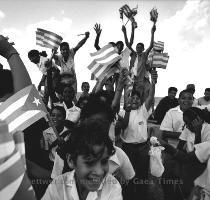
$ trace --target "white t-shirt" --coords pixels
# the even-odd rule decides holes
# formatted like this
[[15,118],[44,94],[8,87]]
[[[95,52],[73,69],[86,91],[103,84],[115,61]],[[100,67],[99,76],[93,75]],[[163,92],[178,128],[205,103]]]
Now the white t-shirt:
[[[190,130],[185,127],[180,136],[179,139],[183,140],[187,142],[187,152],[190,152],[194,150],[194,144],[195,138],[195,134],[190,131]],[[204,122],[202,126],[201,133],[201,141],[202,143],[206,141],[210,140],[210,124]]]
[[116,146],[115,147],[116,153],[112,156],[110,157],[109,162],[109,173],[113,174],[113,175],[115,174],[122,177],[126,180],[130,180],[131,179],[135,176],[135,172],[131,163],[126,153],[120,148]]
[[[79,197],[74,177],[75,170],[71,172],[68,172],[55,178],[52,182],[48,187],[43,197],[42,196],[42,200],[79,200]],[[112,175],[108,174],[107,174],[100,186],[98,190],[93,192],[89,192],[87,197],[86,200],[122,200],[122,198],[121,187],[119,183]]]
[[[165,131],[178,132],[182,132],[182,130],[184,126],[183,116],[183,112],[180,110],[180,106],[177,106],[177,107],[170,109],[166,114],[161,124],[160,129],[160,130]],[[176,147],[178,143],[178,139],[173,139],[169,138],[168,141],[172,146]]]
[[129,65],[130,65],[129,61],[129,57],[131,53],[131,51],[127,46],[122,52],[120,55],[121,55],[121,60],[119,62],[121,67],[123,68],[127,68],[129,71]]
[[145,106],[145,104],[143,104],[139,109],[135,110],[131,110],[130,114],[129,121],[127,128],[125,129],[121,135],[121,139],[126,143],[141,143],[146,142],[148,138],[147,127],[147,120],[149,116],[149,112],[147,110]]

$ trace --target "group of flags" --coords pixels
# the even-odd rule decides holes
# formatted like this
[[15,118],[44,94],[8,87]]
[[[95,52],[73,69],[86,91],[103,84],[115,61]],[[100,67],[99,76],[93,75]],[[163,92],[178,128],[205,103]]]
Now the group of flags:
[[25,148],[23,130],[41,118],[47,115],[47,111],[43,103],[39,94],[34,85],[30,85],[15,94],[1,104],[0,109],[0,199],[8,200],[12,199],[16,200],[21,199],[35,199],[35,195],[33,189],[29,180],[26,173]]
[[169,57],[168,53],[163,53],[164,49],[164,43],[160,41],[156,42],[154,42],[153,50],[150,53],[148,57],[148,62],[149,62],[151,67],[160,68],[166,69],[169,58]]

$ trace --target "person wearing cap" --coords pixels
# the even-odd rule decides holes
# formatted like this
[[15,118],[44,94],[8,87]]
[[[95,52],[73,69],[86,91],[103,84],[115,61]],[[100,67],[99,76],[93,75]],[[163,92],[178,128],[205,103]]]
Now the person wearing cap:
[[193,84],[188,84],[186,88],[191,94],[192,92],[193,98],[193,105],[191,106],[196,107],[198,106],[198,100],[194,97],[195,89],[195,85]]

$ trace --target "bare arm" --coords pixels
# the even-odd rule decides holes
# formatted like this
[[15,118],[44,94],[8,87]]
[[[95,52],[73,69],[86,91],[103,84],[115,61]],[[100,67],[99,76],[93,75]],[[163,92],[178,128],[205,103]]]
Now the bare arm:
[[76,47],[73,48],[74,54],[78,51],[78,49],[82,47],[85,43],[89,37],[90,32],[89,34],[89,32],[85,32],[85,37],[78,43]]
[[95,41],[94,46],[96,49],[97,50],[101,49],[99,45],[99,40],[101,33],[102,30],[100,24],[96,23],[94,27],[94,29],[96,33],[96,37]]
[[1,35],[0,36],[0,55],[7,59],[8,62],[11,69],[13,80],[14,87],[14,91],[15,93],[24,88],[32,84],[30,77],[23,62],[20,57],[16,49],[7,41],[8,39]]
[[146,50],[146,51],[147,56],[153,47],[154,43],[154,32],[156,31],[156,27],[154,24],[151,30],[151,39],[149,48]]
[[132,49],[132,46],[134,38],[134,31],[132,27],[131,39],[130,37],[130,42],[128,42],[127,31],[126,32],[126,28],[123,24],[122,29],[122,31],[124,35],[125,43],[128,48],[133,52],[135,51]]
[[152,105],[154,100],[155,90],[155,85],[157,81],[157,72],[155,68],[151,70],[151,74],[152,82],[150,88],[149,94],[146,100],[145,101],[145,106],[147,110],[148,111],[149,111]]

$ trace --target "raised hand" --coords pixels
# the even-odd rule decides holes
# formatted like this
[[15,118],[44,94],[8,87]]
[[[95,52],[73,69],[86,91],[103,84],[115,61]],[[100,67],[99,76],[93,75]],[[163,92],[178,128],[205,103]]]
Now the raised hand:
[[13,42],[11,43],[8,42],[9,37],[8,39],[8,37],[4,37],[3,35],[0,35],[0,55],[7,59],[9,59],[12,54],[18,54],[17,50],[11,45],[15,44]]
[[101,25],[98,23],[96,23],[94,27],[94,29],[96,33],[97,34],[101,34],[102,28],[101,30]]
[[155,84],[157,83],[158,74],[157,73],[156,68],[153,68],[150,70],[152,82]]
[[90,34],[90,32],[85,32],[85,36],[88,38]]

